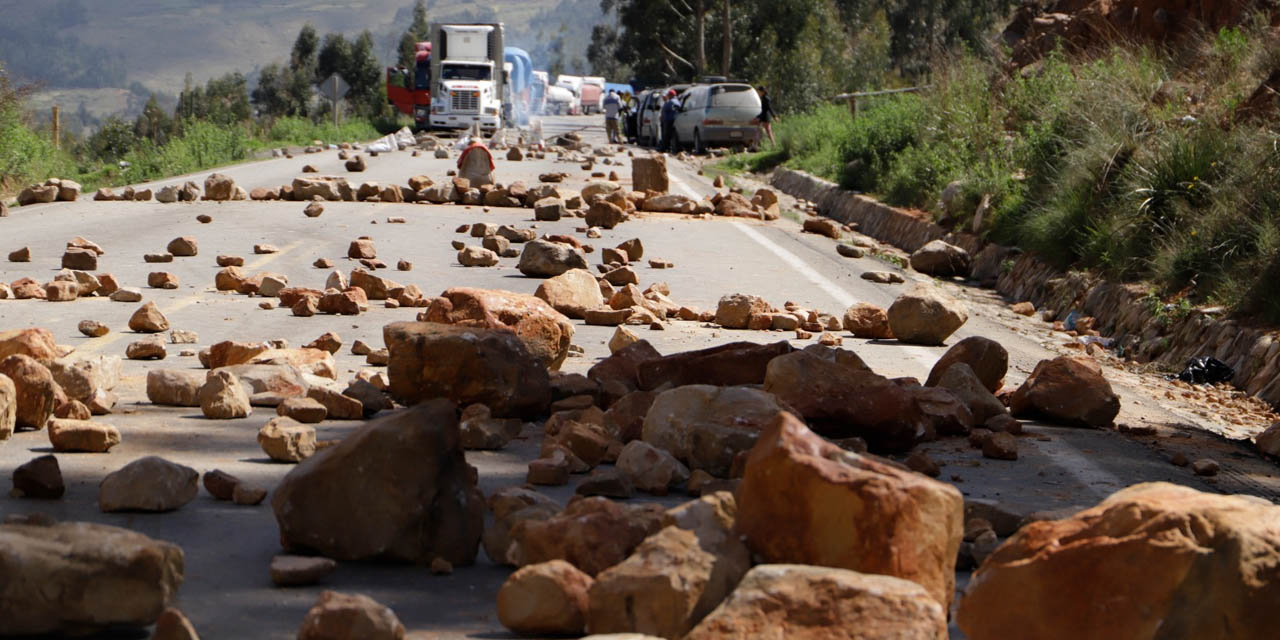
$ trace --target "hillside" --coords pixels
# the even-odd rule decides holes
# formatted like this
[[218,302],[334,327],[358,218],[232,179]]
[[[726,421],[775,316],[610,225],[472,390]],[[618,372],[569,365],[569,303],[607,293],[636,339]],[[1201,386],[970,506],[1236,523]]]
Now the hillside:
[[[298,30],[309,21],[322,33],[335,30],[353,35],[368,28],[378,40],[380,56],[389,58],[408,18],[413,0],[354,0],[340,3],[316,0],[83,0],[0,0],[0,59],[19,81],[39,84],[50,95],[76,100],[63,110],[77,111],[77,103],[87,103],[88,112],[100,113],[121,102],[120,89],[132,86],[138,94],[153,91],[176,95],[189,72],[197,83],[233,70],[251,76],[264,65],[285,59]],[[591,28],[601,17],[599,0],[430,0],[427,4],[431,20],[498,19],[507,25],[509,43],[527,48],[541,64],[546,66],[548,46],[557,35],[564,38],[564,52],[585,51]]]

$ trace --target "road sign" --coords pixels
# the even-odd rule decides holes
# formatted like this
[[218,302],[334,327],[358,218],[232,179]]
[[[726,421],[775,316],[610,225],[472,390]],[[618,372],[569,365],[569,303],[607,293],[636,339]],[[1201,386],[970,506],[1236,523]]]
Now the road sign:
[[339,74],[334,73],[319,84],[318,87],[319,92],[322,96],[331,101],[336,101],[341,99],[346,95],[349,90],[349,85],[343,80]]
[[321,95],[333,103],[334,125],[338,125],[338,111],[337,104],[347,93],[350,87],[337,73],[333,73],[318,85],[318,90]]

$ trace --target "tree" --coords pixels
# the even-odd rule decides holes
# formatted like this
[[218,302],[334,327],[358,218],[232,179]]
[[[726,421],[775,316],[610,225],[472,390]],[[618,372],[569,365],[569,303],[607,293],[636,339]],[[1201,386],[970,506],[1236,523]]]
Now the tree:
[[723,45],[721,73],[722,76],[728,77],[732,68],[732,54],[733,50],[732,35],[731,4],[730,0],[723,0]]
[[427,41],[430,36],[430,28],[427,11],[424,0],[417,0],[412,11],[412,22],[400,38],[398,49],[398,66],[411,70],[416,64],[416,43]]
[[258,83],[251,95],[251,101],[257,108],[260,116],[277,117],[296,114],[297,108],[291,99],[288,89],[292,74],[289,68],[273,63],[261,69],[259,73]]
[[317,52],[319,44],[319,39],[315,28],[308,22],[301,29],[292,48],[289,68],[291,72],[285,85],[293,113],[302,116],[310,114],[314,83],[323,78],[316,78],[317,60]]
[[695,67],[694,72],[695,76],[701,76],[705,74],[706,68],[706,59],[705,36],[706,19],[705,0],[696,0],[695,9]]
[[350,87],[347,98],[356,114],[372,117],[382,114],[386,105],[382,87],[382,70],[374,52],[374,40],[370,31],[366,30],[354,41],[346,67],[342,70],[342,76]]
[[349,67],[352,53],[352,45],[341,33],[329,33],[324,38],[323,44],[318,54],[316,73],[317,82],[322,82],[333,74],[342,72]]
[[141,113],[136,119],[134,125],[134,132],[136,137],[152,140],[158,145],[162,145],[168,142],[173,129],[173,121],[160,105],[156,95],[152,94],[146,103]]

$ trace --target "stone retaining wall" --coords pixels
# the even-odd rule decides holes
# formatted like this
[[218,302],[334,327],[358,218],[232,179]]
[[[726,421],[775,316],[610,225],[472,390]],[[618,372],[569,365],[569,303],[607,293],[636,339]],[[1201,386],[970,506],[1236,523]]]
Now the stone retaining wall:
[[1114,338],[1131,358],[1180,370],[1192,357],[1213,356],[1235,369],[1234,385],[1280,408],[1280,344],[1275,332],[1240,326],[1237,321],[1209,311],[1195,310],[1186,314],[1161,308],[1142,286],[1110,282],[1082,272],[1065,272],[1016,249],[983,242],[974,235],[953,233],[920,216],[847,191],[830,182],[799,171],[779,168],[769,180],[773,186],[793,196],[814,202],[822,214],[845,223],[856,223],[861,233],[910,252],[937,238],[967,249],[974,257],[973,279],[994,288],[1011,302],[1030,301],[1052,318],[1063,319],[1074,310],[1097,319],[1100,334]]

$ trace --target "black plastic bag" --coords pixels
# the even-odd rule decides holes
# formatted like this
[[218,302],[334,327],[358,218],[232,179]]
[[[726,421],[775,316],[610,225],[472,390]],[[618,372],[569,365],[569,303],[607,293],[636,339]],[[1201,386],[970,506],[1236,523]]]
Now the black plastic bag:
[[1235,376],[1235,371],[1228,365],[1212,357],[1198,357],[1191,360],[1183,370],[1175,378],[1184,382],[1194,384],[1211,384],[1228,382]]

